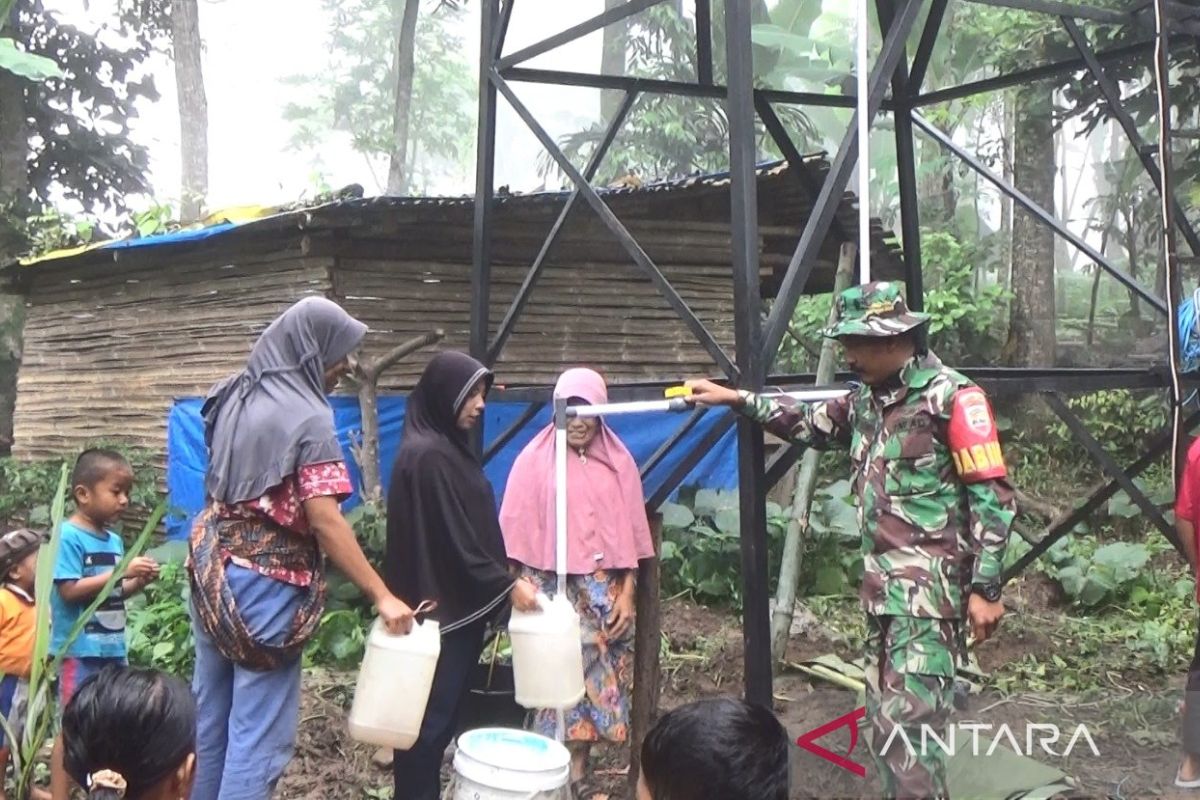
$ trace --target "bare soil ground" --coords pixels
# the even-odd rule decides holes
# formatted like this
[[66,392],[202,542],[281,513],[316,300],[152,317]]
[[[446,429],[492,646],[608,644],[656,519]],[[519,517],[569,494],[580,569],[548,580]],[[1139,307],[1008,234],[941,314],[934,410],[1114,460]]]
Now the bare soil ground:
[[[1112,675],[1110,688],[1083,696],[1060,693],[1002,694],[984,687],[955,718],[990,725],[979,737],[985,749],[1005,724],[1023,745],[1028,723],[1055,724],[1064,732],[1058,753],[1078,725],[1085,724],[1101,755],[1098,759],[1081,739],[1067,758],[1042,754],[1038,760],[1067,772],[1077,783],[1076,797],[1174,797],[1172,783],[1178,759],[1177,710],[1182,679],[1143,679],[1135,675]],[[391,772],[372,763],[372,749],[353,743],[346,734],[345,717],[353,675],[307,673],[297,754],[279,788],[278,797],[331,800],[387,797]],[[739,621],[729,613],[678,600],[664,606],[663,623],[671,654],[663,663],[661,706],[663,710],[699,698],[741,693],[743,648]],[[993,674],[1031,654],[1045,658],[1062,644],[1059,637],[1021,622],[1026,611],[1051,616],[1068,632],[1072,618],[1060,610],[1054,584],[1034,577],[1019,584],[1009,601],[1012,607],[997,637],[976,652],[983,671]],[[793,737],[854,710],[858,705],[856,694],[813,680],[796,670],[788,670],[775,681],[775,708]],[[879,797],[870,766],[866,780],[799,748],[793,752],[793,798]],[[620,800],[627,797],[628,754],[625,748],[607,748],[593,754],[598,791],[593,800]],[[794,663],[833,652],[850,661],[858,655],[844,643],[813,636],[793,637],[788,660]],[[824,736],[819,743],[835,752],[848,753],[850,742],[848,728]],[[852,759],[867,764],[868,730],[864,727]]]

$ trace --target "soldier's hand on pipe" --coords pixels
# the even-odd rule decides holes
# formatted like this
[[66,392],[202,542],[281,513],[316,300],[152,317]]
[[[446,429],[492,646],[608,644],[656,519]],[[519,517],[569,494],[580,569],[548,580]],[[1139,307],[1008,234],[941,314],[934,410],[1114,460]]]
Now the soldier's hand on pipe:
[[711,381],[704,379],[687,380],[684,385],[690,392],[686,399],[693,405],[710,406],[724,406],[735,407],[741,404],[741,397],[736,390],[721,386]]
[[968,601],[968,614],[971,630],[977,645],[989,639],[996,629],[1005,610],[1002,601],[990,602],[980,594],[971,594]]

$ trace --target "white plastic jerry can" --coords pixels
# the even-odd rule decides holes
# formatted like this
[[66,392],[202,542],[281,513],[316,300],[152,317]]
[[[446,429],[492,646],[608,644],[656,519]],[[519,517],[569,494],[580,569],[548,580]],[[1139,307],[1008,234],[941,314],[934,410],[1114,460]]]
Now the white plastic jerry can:
[[508,628],[512,645],[512,659],[516,703],[528,709],[564,710],[572,708],[583,699],[585,692],[580,619],[570,602],[563,594],[551,600],[539,592],[540,612],[523,612],[513,609]]
[[381,620],[375,619],[367,640],[364,657],[358,676],[348,724],[350,735],[357,741],[398,750],[409,750],[417,740],[425,712],[440,651],[440,630],[437,621],[427,620],[415,624],[408,635],[393,635],[386,630]]

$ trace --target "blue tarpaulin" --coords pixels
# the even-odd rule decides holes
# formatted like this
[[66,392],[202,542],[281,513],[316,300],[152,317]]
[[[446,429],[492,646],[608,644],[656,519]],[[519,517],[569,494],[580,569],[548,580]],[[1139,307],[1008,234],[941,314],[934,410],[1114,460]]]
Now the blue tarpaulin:
[[[172,510],[167,520],[168,538],[185,538],[192,518],[204,505],[203,479],[207,460],[199,398],[178,399],[170,412],[168,423],[168,489]],[[641,465],[686,422],[687,414],[652,412],[614,416],[607,420]],[[709,451],[684,481],[683,485],[725,490],[737,486],[736,437],[732,428]],[[379,403],[381,480],[386,488],[401,437],[406,399],[401,396],[380,396]],[[550,422],[551,410],[548,406],[535,416],[484,467],[499,500],[515,457],[540,429]],[[699,439],[706,435],[727,411],[714,409],[707,412],[643,481],[647,497],[657,490]],[[361,429],[359,405],[355,397],[332,397],[337,432],[356,487],[361,479],[349,448],[350,434]],[[485,439],[490,441],[501,435],[521,416],[528,406],[522,403],[489,402],[485,414]],[[361,502],[357,495],[346,502],[347,510]]]

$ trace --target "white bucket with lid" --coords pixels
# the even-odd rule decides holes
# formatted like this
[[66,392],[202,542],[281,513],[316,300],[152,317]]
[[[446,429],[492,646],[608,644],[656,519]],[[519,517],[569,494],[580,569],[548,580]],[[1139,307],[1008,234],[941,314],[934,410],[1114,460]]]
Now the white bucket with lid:
[[563,745],[549,738],[525,731],[501,728],[484,728],[467,732],[459,737],[453,762],[454,776],[446,796],[449,800],[569,800],[570,753]]

